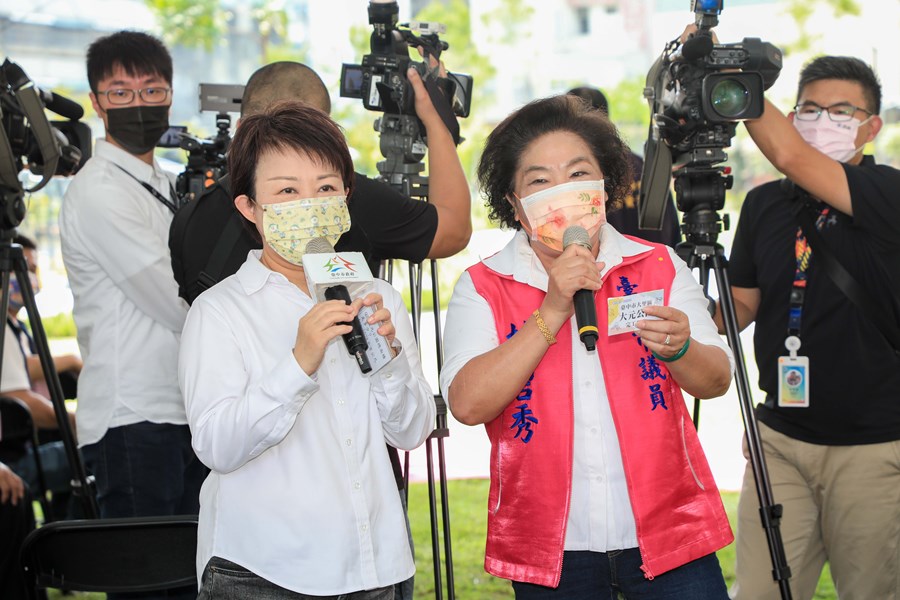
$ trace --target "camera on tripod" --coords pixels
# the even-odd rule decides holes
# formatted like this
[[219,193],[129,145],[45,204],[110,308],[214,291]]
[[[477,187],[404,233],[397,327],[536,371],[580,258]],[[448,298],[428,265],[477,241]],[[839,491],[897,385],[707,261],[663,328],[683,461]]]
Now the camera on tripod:
[[[370,38],[370,53],[364,56],[361,64],[342,64],[340,92],[342,97],[362,99],[364,107],[369,110],[409,115],[415,114],[414,106],[415,100],[413,91],[406,75],[409,66],[415,67],[423,80],[434,76],[426,64],[430,55],[439,60],[440,53],[449,46],[438,37],[447,30],[440,24],[424,22],[412,22],[398,26],[399,7],[396,1],[382,2],[371,1],[368,8],[369,22],[374,28]],[[453,114],[465,118],[470,114],[473,81],[469,75],[449,73],[447,79],[442,80],[447,96],[452,99]],[[413,61],[409,55],[410,47],[423,48],[426,62]]]
[[[54,175],[73,175],[91,155],[91,133],[88,126],[78,120],[85,114],[82,107],[75,102],[53,92],[42,90],[35,86],[20,66],[7,58],[0,67],[0,157],[0,191],[2,195],[0,206],[0,230],[14,230],[25,217],[24,192],[34,192],[45,186]],[[24,189],[17,175],[24,169],[42,177],[41,181],[29,189]],[[67,118],[67,121],[49,121],[44,112],[45,108]]]
[[200,83],[199,89],[200,112],[216,112],[216,124],[217,132],[214,136],[204,139],[189,134],[186,127],[174,126],[163,136],[157,145],[161,147],[180,148],[187,151],[187,163],[184,171],[177,176],[175,190],[183,204],[193,200],[227,173],[227,161],[226,154],[231,142],[231,112],[239,113],[244,86],[237,84],[210,84]]
[[723,209],[726,190],[731,188],[732,178],[726,168],[719,165],[728,159],[723,149],[731,145],[737,122],[761,117],[764,106],[763,92],[776,81],[782,65],[782,56],[778,48],[757,38],[745,38],[740,43],[714,44],[711,30],[718,22],[724,0],[691,0],[698,31],[682,44],[678,39],[670,42],[648,73],[644,94],[651,107],[650,133],[645,146],[645,169],[642,177],[639,219],[641,228],[661,229],[670,174],[674,164],[676,197],[679,210],[687,212],[697,205],[707,205],[713,210]]

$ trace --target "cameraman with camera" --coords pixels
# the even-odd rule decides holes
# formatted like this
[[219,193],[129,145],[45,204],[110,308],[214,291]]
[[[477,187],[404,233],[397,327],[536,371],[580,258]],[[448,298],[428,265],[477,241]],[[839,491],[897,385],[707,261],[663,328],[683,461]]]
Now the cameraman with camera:
[[[841,599],[900,598],[900,580],[897,576],[900,553],[900,359],[897,338],[900,290],[900,172],[861,152],[880,132],[881,87],[871,67],[853,57],[822,56],[807,64],[801,72],[796,105],[787,118],[767,99],[762,117],[745,122],[749,133],[763,154],[787,178],[754,188],[743,203],[728,271],[739,328],[755,322],[754,345],[765,402],[755,408],[774,498],[785,507],[781,524],[793,598],[812,599],[826,560]],[[739,504],[735,598],[740,600],[778,597],[754,491],[753,475],[748,461]],[[715,319],[722,333],[721,303]]]
[[[378,263],[384,259],[398,258],[414,262],[451,256],[465,247],[471,235],[470,192],[451,134],[435,107],[417,72],[411,69],[409,77],[416,97],[416,113],[426,127],[430,166],[430,194],[428,202],[417,201],[405,196],[386,183],[355,173],[354,194],[348,201],[351,217],[351,229],[335,244],[338,251],[360,251],[365,255],[373,273],[378,273]],[[261,248],[261,242],[245,227],[239,214],[234,210],[229,181],[226,176],[177,214],[173,223],[169,242],[175,276],[182,297],[190,303],[205,289],[237,271],[251,249]],[[315,71],[299,62],[282,61],[263,66],[251,75],[246,85],[241,105],[241,118],[261,113],[270,105],[283,100],[298,100],[330,114],[331,104],[327,88]],[[232,240],[224,243],[230,231],[234,234]]]
[[94,154],[68,186],[59,217],[62,252],[74,298],[74,314],[84,366],[79,380],[78,431],[87,468],[95,475],[101,518],[198,513],[199,489],[207,471],[194,455],[177,377],[178,345],[187,310],[174,285],[166,241],[176,202],[171,179],[153,158],[154,147],[167,128],[171,98],[172,62],[168,51],[157,38],[137,31],[120,31],[92,42],[87,54],[87,69],[93,107],[104,123],[106,138],[96,140]]

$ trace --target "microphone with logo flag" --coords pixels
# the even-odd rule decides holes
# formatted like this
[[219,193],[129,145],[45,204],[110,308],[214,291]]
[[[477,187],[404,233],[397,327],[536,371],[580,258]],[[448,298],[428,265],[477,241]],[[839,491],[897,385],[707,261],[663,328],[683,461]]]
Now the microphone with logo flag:
[[[595,303],[593,297],[593,291],[586,289],[581,289],[576,292],[573,299],[575,308],[576,323],[581,341],[589,352],[596,349],[596,342],[599,336]],[[573,225],[565,229],[563,237],[563,248],[567,249],[570,245],[575,244],[591,250],[590,236],[585,228]]]
[[[334,248],[324,236],[312,240],[308,243],[302,261],[310,293],[318,301],[339,299],[349,305],[354,297],[362,297],[373,282],[373,277],[362,254],[357,252],[336,253]],[[368,319],[375,310],[370,306],[361,306],[357,316],[345,324],[352,326],[352,332],[341,335],[350,355],[354,357],[363,374],[372,374],[389,362],[392,356],[387,342],[384,337],[376,332],[381,323],[369,324]]]

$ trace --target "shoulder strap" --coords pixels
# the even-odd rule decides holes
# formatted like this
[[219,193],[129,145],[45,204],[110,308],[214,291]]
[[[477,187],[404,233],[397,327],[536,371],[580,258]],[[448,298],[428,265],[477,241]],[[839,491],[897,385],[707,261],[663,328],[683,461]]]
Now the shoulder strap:
[[867,294],[858,282],[834,256],[816,228],[803,200],[798,202],[799,209],[795,211],[802,230],[817,260],[821,261],[828,275],[839,289],[878,327],[896,353],[900,355],[900,330],[894,320],[886,313],[882,303],[876,303],[871,294]]
[[241,215],[235,211],[229,219],[221,232],[204,269],[198,276],[198,281],[204,290],[219,282],[222,278],[222,274],[227,261],[231,253],[241,236],[244,227]]

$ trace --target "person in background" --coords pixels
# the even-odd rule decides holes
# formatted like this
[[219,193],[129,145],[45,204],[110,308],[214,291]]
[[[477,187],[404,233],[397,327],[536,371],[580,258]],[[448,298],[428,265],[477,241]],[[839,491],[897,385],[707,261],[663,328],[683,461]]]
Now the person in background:
[[[416,112],[424,125],[428,143],[429,185],[428,202],[413,200],[386,183],[354,173],[354,197],[350,200],[351,228],[341,236],[336,245],[337,251],[357,251],[363,253],[373,273],[378,274],[380,262],[385,259],[403,259],[415,262],[452,256],[466,247],[472,232],[470,191],[457,153],[453,135],[435,108],[435,102],[450,104],[439,92],[430,97],[417,73],[411,70],[409,75],[416,97]],[[244,221],[234,211],[228,176],[207,189],[196,201],[180,210],[173,223],[170,243],[173,267],[182,297],[191,302],[205,289],[236,271],[245,260],[249,250],[262,247],[253,230],[242,227]],[[327,89],[317,73],[299,62],[281,61],[262,66],[247,81],[241,105],[241,119],[263,112],[272,103],[287,100],[299,100],[330,114],[331,102]],[[187,221],[195,219],[212,232],[234,228],[234,241],[221,248],[217,248],[218,236],[211,237],[209,244],[201,245],[192,240],[202,236],[182,234],[194,226]]]
[[[302,259],[311,240],[324,238],[332,245],[349,226],[348,198],[354,181],[352,160],[341,130],[324,112],[298,102],[285,102],[243,120],[230,149],[229,166],[235,206],[264,240],[262,250],[252,250],[239,270],[199,296],[191,306],[183,333],[179,373],[196,452],[212,472],[202,488],[198,553],[201,599],[275,599],[352,598],[356,600],[388,600],[394,598],[394,585],[411,577],[414,566],[401,503],[385,444],[408,450],[421,445],[432,431],[437,409],[421,368],[411,323],[399,293],[384,280],[374,279],[371,292],[349,304],[335,300],[317,302],[308,285]],[[379,370],[364,376],[341,339],[363,304],[376,310],[368,319],[392,347],[392,359]]]
[[188,306],[178,297],[167,246],[169,228],[177,203],[171,178],[154,159],[154,147],[167,128],[172,95],[172,60],[165,46],[155,37],[137,31],[120,31],[98,39],[87,49],[87,70],[92,106],[104,123],[106,137],[96,140],[93,155],[68,185],[59,216],[62,254],[74,300],[74,317],[83,367],[79,380],[77,417],[79,438],[87,470],[95,476],[101,517],[134,517],[198,513],[199,489],[207,471],[194,454],[177,377],[177,348]]
[[[662,243],[674,248],[682,240],[678,220],[679,216],[670,190],[666,195],[666,206],[661,230],[641,229],[638,225],[641,180],[644,163],[642,158],[629,150],[629,155],[633,176],[633,181],[630,192],[624,199],[622,205],[608,215],[608,222],[615,227],[618,232],[638,237],[648,241]],[[607,99],[600,89],[587,86],[580,86],[570,90],[566,93],[580,98],[609,117],[609,108]]]
[[[680,391],[702,398],[721,396],[731,383],[732,355],[709,316],[707,299],[682,260],[667,246],[623,236],[605,220],[606,211],[625,199],[632,182],[629,151],[606,116],[578,99],[563,95],[534,101],[508,116],[489,136],[479,165],[479,177],[492,219],[517,232],[504,249],[467,270],[458,281],[449,304],[444,335],[445,361],[440,384],[454,417],[466,425],[484,424],[491,442],[491,478],[485,570],[512,581],[517,600],[543,599],[656,598],[727,599],[727,591],[715,553],[734,539],[718,492]],[[622,318],[607,325],[602,318],[594,350],[580,342],[573,298],[577,291],[586,289],[598,315],[619,314]],[[564,247],[572,227],[580,228],[583,239]]]
[[[900,598],[900,349],[884,335],[900,323],[900,170],[880,164],[862,151],[881,131],[881,86],[872,68],[859,59],[845,56],[822,56],[811,61],[801,71],[795,107],[787,116],[767,100],[762,118],[746,122],[746,128],[764,156],[786,177],[751,190],[743,204],[734,239],[728,271],[739,329],[755,322],[754,346],[764,400],[755,411],[774,501],[784,507],[780,525],[793,599],[812,599],[826,560],[840,599]],[[753,473],[748,460],[738,510],[735,597],[739,600],[777,598],[778,594],[765,534],[760,522]],[[853,286],[877,308],[869,310],[857,305],[834,280],[827,254],[857,280]],[[817,230],[818,240],[808,239]]]
[[[71,472],[64,447],[59,436],[57,418],[34,341],[27,325],[17,317],[24,305],[21,287],[14,272],[10,274],[9,303],[4,340],[3,362],[0,368],[0,394],[21,401],[31,413],[32,419],[39,432],[39,452],[45,483],[52,496],[52,518],[62,518],[67,514],[71,488]],[[37,271],[37,248],[34,240],[17,233],[12,242],[20,245],[29,271],[31,288],[35,295],[40,291],[40,282]],[[7,460],[8,466],[26,481],[31,489],[39,489],[39,479],[31,447],[27,454],[16,460]],[[58,354],[51,357],[61,379],[70,383],[70,388],[74,388],[81,365],[80,357],[70,354]],[[69,426],[73,434],[77,434],[75,412],[68,412]]]

